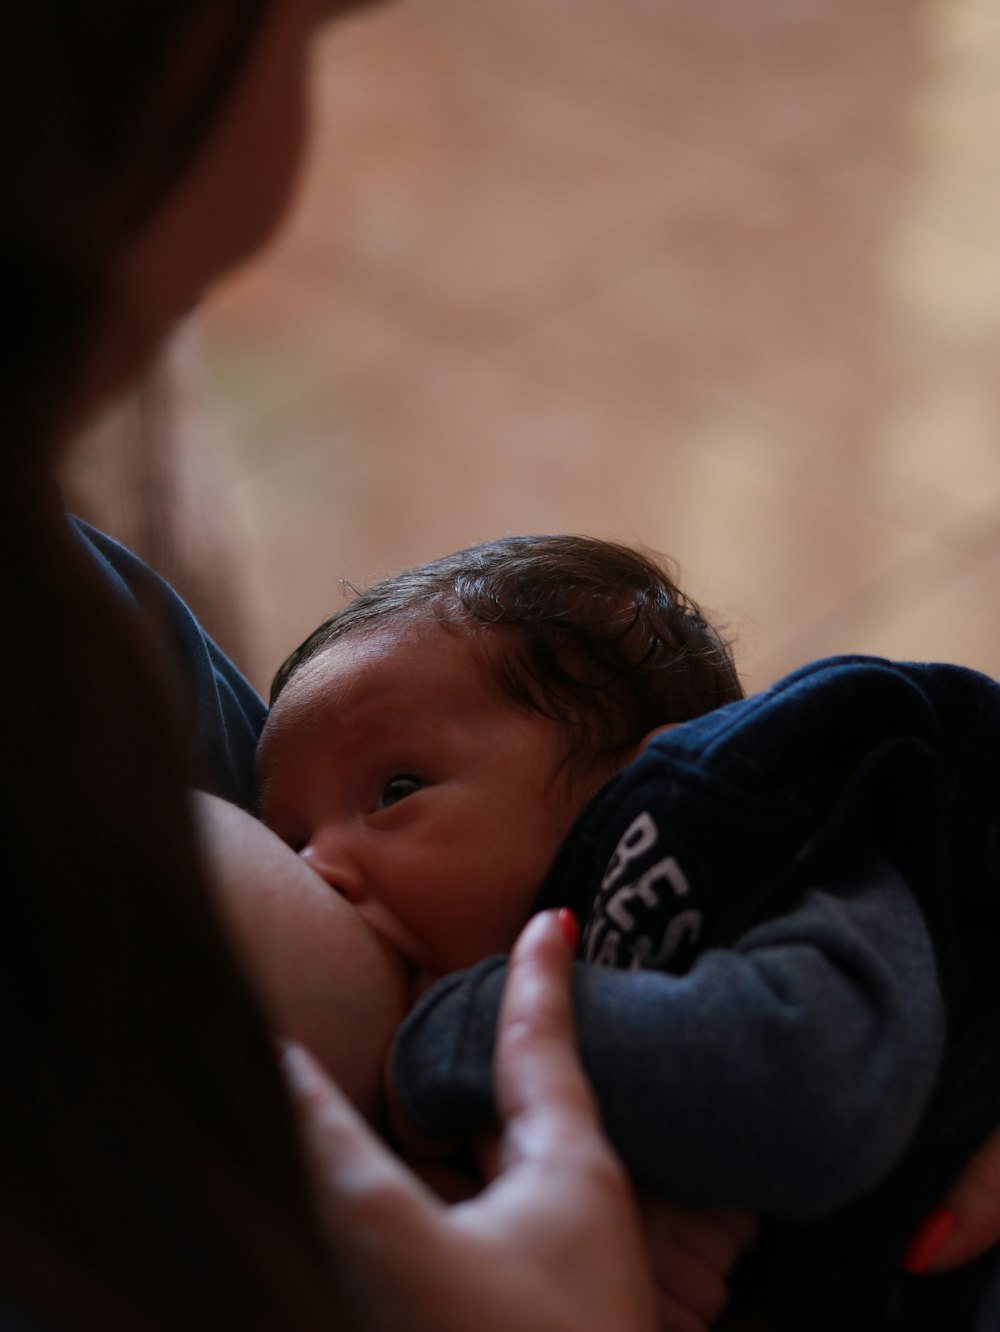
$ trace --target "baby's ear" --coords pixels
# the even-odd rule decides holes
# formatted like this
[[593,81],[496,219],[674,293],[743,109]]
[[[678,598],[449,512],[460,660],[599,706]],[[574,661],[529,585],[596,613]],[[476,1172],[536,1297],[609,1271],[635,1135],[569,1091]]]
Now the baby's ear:
[[658,736],[676,727],[682,723],[666,723],[649,731],[627,754],[625,758],[625,765],[631,762]]

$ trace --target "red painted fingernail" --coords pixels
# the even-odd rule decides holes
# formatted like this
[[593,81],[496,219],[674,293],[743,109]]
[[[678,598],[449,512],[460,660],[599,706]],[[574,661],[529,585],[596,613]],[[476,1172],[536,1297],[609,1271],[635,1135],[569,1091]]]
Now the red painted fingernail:
[[958,1223],[958,1218],[955,1212],[942,1208],[933,1211],[927,1216],[910,1241],[903,1259],[903,1270],[915,1275],[923,1273],[954,1231]]
[[571,954],[575,955],[579,940],[579,927],[577,919],[573,911],[568,908],[560,908],[557,913],[557,920]]

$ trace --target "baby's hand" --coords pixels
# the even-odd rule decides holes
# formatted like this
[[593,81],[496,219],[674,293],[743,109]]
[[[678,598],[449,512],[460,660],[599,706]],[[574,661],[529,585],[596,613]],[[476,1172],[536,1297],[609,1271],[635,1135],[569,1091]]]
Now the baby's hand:
[[678,1206],[647,1196],[640,1200],[640,1217],[657,1290],[658,1310],[658,1332],[708,1332],[708,1327],[722,1312],[728,1301],[728,1278],[737,1259],[756,1240],[757,1222],[750,1213],[734,1208],[694,1209]]
[[[757,1221],[750,1213],[733,1208],[696,1210],[664,1202],[649,1195],[639,1201],[639,1214],[657,1292],[658,1308],[657,1332],[706,1332],[728,1303],[728,1278],[738,1257],[756,1241]],[[446,1202],[458,1202],[474,1196],[499,1175],[499,1130],[486,1126],[471,1144],[464,1145],[426,1138],[409,1121],[395,1088],[391,1074],[392,1053],[391,1049],[384,1067],[383,1088],[387,1132],[395,1148],[421,1178]]]
[[382,1087],[382,1116],[380,1125],[387,1139],[397,1153],[423,1181],[446,1203],[455,1203],[475,1196],[483,1186],[484,1177],[471,1152],[464,1151],[462,1145],[455,1142],[428,1138],[413,1126],[406,1113],[396,1090],[392,1076],[393,1048],[391,1044],[383,1066]]

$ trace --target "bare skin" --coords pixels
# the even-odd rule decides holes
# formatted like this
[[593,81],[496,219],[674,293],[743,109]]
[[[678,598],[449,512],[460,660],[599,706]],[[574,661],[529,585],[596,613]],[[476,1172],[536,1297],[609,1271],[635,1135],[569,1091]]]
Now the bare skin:
[[976,1257],[1000,1241],[1000,1128],[997,1128],[976,1153],[940,1205],[941,1209],[952,1213],[955,1219],[953,1228],[927,1262],[924,1272],[930,1274],[951,1270]]
[[213,796],[198,794],[194,800],[204,854],[233,943],[246,965],[276,1032],[286,1034],[305,1044],[351,1100],[370,1120],[375,1118],[379,1102],[379,1085],[385,1052],[407,1005],[407,979],[402,961],[365,923],[355,909],[253,816]]

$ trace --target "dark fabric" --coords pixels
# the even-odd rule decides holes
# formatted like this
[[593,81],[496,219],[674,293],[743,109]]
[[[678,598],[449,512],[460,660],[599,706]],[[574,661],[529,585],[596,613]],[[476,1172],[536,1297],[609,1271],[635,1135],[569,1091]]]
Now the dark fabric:
[[0,1301],[0,1332],[41,1332],[41,1325],[4,1303]]
[[253,768],[256,745],[266,717],[266,705],[238,670],[203,630],[188,607],[164,580],[118,542],[75,517],[70,522],[112,586],[162,637],[179,702],[179,723],[190,738],[191,784],[249,810],[254,800]]

